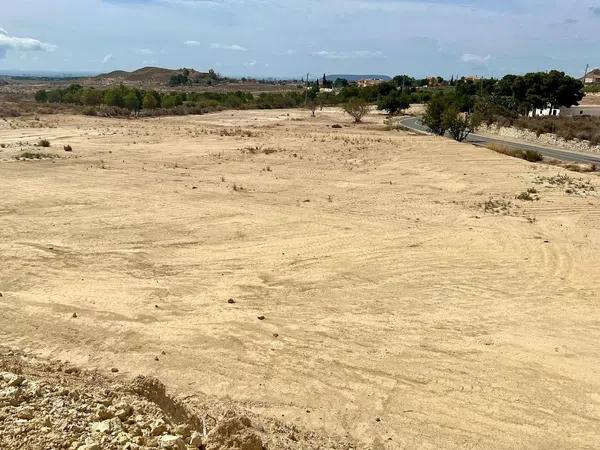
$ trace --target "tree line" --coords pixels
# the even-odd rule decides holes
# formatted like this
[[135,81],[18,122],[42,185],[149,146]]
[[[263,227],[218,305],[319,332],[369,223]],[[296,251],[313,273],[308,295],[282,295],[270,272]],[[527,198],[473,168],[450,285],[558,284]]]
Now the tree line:
[[457,81],[454,90],[435,94],[428,103],[423,122],[432,132],[442,135],[448,132],[457,140],[463,140],[483,122],[489,124],[513,120],[536,109],[568,107],[576,105],[584,97],[583,83],[561,72],[553,70],[549,72],[538,72],[521,75],[507,75],[501,79],[487,79],[473,80],[462,79]]

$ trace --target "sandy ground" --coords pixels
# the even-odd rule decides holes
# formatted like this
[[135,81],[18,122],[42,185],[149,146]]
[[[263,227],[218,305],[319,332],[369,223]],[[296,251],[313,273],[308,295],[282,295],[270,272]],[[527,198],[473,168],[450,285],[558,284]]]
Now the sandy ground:
[[[254,411],[307,429],[352,438],[363,448],[597,448],[600,438],[600,293],[600,178],[527,162],[445,139],[384,130],[382,116],[372,115],[364,125],[354,126],[338,110],[326,109],[312,119],[306,111],[253,111],[132,121],[63,116],[0,121],[0,143],[10,144],[0,151],[0,293],[0,341],[5,345],[104,371],[117,366],[121,373],[155,375],[180,393],[232,400]],[[14,157],[42,137],[50,140],[57,159],[17,161]],[[520,201],[514,196],[535,187],[539,201]],[[560,173],[573,178],[549,183],[545,178]],[[73,153],[63,152],[63,144],[73,145]]]

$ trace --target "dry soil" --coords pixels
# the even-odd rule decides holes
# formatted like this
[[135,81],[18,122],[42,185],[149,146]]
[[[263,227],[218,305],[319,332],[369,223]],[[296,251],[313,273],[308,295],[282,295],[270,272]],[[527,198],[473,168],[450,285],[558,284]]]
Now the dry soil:
[[[187,397],[204,396],[234,402],[256,414],[356,442],[359,448],[597,448],[600,442],[600,218],[599,177],[531,163],[446,139],[386,130],[382,116],[373,114],[356,127],[337,109],[325,109],[314,118],[302,110],[224,112],[202,116],[131,120],[62,116],[0,120],[0,252],[0,342],[6,346],[108,372],[115,366],[121,376],[152,375]],[[25,151],[41,153],[42,159],[16,159]],[[33,147],[41,137],[51,141],[51,148]],[[515,198],[530,188],[534,201]]]

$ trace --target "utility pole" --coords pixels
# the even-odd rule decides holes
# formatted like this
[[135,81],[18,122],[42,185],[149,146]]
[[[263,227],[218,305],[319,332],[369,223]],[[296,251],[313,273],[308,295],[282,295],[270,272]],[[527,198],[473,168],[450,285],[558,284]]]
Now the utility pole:
[[305,98],[305,107],[307,106],[308,102],[308,98],[309,80],[309,73],[307,73],[306,78]]
[[583,78],[583,82],[585,85],[585,81],[589,68],[589,64],[586,64],[586,67]]

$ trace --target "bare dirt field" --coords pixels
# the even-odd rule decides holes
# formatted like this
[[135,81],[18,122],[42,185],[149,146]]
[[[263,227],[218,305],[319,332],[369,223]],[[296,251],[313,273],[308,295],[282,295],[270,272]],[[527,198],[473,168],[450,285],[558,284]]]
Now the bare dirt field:
[[[180,395],[229,401],[260,416],[276,419],[320,435],[338,436],[366,449],[433,448],[598,448],[600,441],[600,177],[527,162],[449,140],[386,130],[382,116],[373,114],[356,127],[338,109],[326,109],[310,119],[310,112],[298,110],[224,112],[210,115],[137,120],[121,120],[59,115],[0,120],[0,311],[0,345],[107,373],[118,367],[119,376],[154,375]],[[32,147],[42,138],[50,140],[50,148]],[[44,153],[35,160],[22,152]]]

